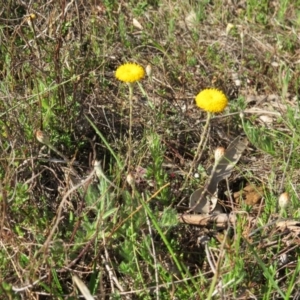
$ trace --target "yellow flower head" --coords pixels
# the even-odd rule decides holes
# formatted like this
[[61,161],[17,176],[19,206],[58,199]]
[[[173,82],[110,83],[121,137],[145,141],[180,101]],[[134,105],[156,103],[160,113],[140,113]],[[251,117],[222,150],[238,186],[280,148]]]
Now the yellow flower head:
[[208,112],[217,113],[221,112],[225,109],[228,104],[228,100],[224,93],[223,92],[216,89],[205,89],[199,93],[196,97],[196,105],[202,109]]
[[133,82],[141,80],[145,75],[145,71],[143,67],[137,64],[133,63],[127,63],[118,67],[115,73],[115,77],[119,80],[128,83],[133,83]]

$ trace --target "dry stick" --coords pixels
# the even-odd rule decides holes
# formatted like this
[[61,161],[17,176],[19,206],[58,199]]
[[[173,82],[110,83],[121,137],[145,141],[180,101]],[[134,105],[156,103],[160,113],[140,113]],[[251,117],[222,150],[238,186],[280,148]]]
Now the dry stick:
[[[114,273],[110,267],[108,261],[108,253],[105,247],[105,255],[107,258],[107,259],[102,255],[101,254],[101,258],[106,269],[109,275],[109,277],[114,283],[116,285],[120,292],[124,292],[124,289],[114,274]],[[126,296],[126,299],[130,299],[130,298]],[[111,282],[111,284],[113,288],[113,284]]]
[[[180,223],[182,223],[200,226],[214,226],[219,229],[224,228],[222,229],[229,227],[227,226],[232,225],[237,221],[236,214],[229,214],[224,213],[216,215],[190,214],[182,214],[177,216]],[[249,218],[248,213],[241,211],[243,212],[239,212],[247,215],[246,219],[247,219],[249,223],[253,224],[256,220],[256,218],[254,217],[250,217]]]
[[205,249],[207,260],[209,264],[213,274],[215,275],[216,273],[216,268],[214,263],[211,259],[211,253],[210,251],[207,243],[205,243]]
[[12,290],[16,293],[19,293],[32,288],[44,279],[48,277],[48,274],[42,276],[31,284],[29,284],[23,287],[16,287],[12,286]]
[[58,208],[56,218],[55,223],[52,228],[49,235],[48,236],[40,251],[44,251],[47,249],[50,242],[58,226],[61,219],[62,211],[65,204],[69,195],[75,191],[80,187],[82,186],[90,180],[91,180],[94,175],[95,171],[94,169],[89,175],[88,177],[78,184],[73,187],[69,190],[67,191],[62,200]]

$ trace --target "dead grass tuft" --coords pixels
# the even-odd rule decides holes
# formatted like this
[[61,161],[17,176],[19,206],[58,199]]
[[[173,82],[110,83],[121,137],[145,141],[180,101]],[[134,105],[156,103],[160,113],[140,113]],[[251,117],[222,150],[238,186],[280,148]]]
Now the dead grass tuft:
[[[242,1],[185,1],[173,2],[162,0],[140,2],[96,1],[89,3],[75,1],[65,2],[37,1],[33,3],[17,2],[4,3],[1,11],[0,80],[0,180],[0,295],[9,299],[54,299],[78,297],[71,278],[81,278],[96,299],[116,298],[121,299],[208,299],[217,293],[223,298],[273,297],[277,294],[297,297],[299,241],[298,224],[295,220],[299,217],[298,185],[299,113],[299,17],[295,3],[268,2]],[[219,200],[228,210],[241,216],[234,219],[229,229],[220,230],[206,221],[205,227],[177,224],[181,214],[188,210],[189,195],[207,180],[206,172],[213,163],[214,149],[219,146],[227,147],[235,137],[246,134],[251,143],[228,181],[219,184]],[[194,105],[195,94],[208,87],[219,88],[229,97],[230,104],[226,113],[212,117],[203,155],[195,172],[200,177],[191,179],[186,189],[181,190],[202,132],[206,115]],[[133,163],[126,166],[129,123],[128,88],[114,78],[115,69],[124,62],[135,62],[152,67],[152,76],[134,87],[132,130]],[[286,224],[279,217],[277,198],[284,191],[291,193],[291,203],[285,212]],[[36,141],[35,130],[44,130],[58,151],[54,152]],[[101,166],[113,185],[93,177],[93,161],[101,159]],[[134,178],[130,185],[126,181],[126,167]],[[244,124],[238,114],[244,112]],[[255,187],[250,192],[245,186]],[[234,205],[228,199],[233,195]]]

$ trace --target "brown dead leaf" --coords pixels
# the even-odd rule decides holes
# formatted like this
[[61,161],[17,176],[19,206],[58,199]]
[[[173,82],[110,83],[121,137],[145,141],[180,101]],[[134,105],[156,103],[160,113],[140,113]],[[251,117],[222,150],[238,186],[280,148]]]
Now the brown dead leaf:
[[249,184],[242,190],[233,194],[233,197],[237,203],[241,202],[241,198],[243,202],[244,201],[245,204],[250,205],[254,205],[260,203],[261,199],[262,199],[263,195],[264,188],[262,186],[258,187],[252,184]]

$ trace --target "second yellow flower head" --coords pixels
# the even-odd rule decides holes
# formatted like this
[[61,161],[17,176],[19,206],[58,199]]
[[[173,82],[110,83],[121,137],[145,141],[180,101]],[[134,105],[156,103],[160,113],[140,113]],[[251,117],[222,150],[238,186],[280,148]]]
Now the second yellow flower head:
[[115,77],[119,80],[128,83],[133,83],[133,82],[141,80],[145,75],[145,71],[143,67],[137,64],[133,63],[126,63],[118,67],[115,73]]
[[228,100],[224,93],[223,92],[216,89],[205,89],[199,93],[196,97],[196,105],[207,112],[216,113],[222,112],[226,107],[228,104]]

